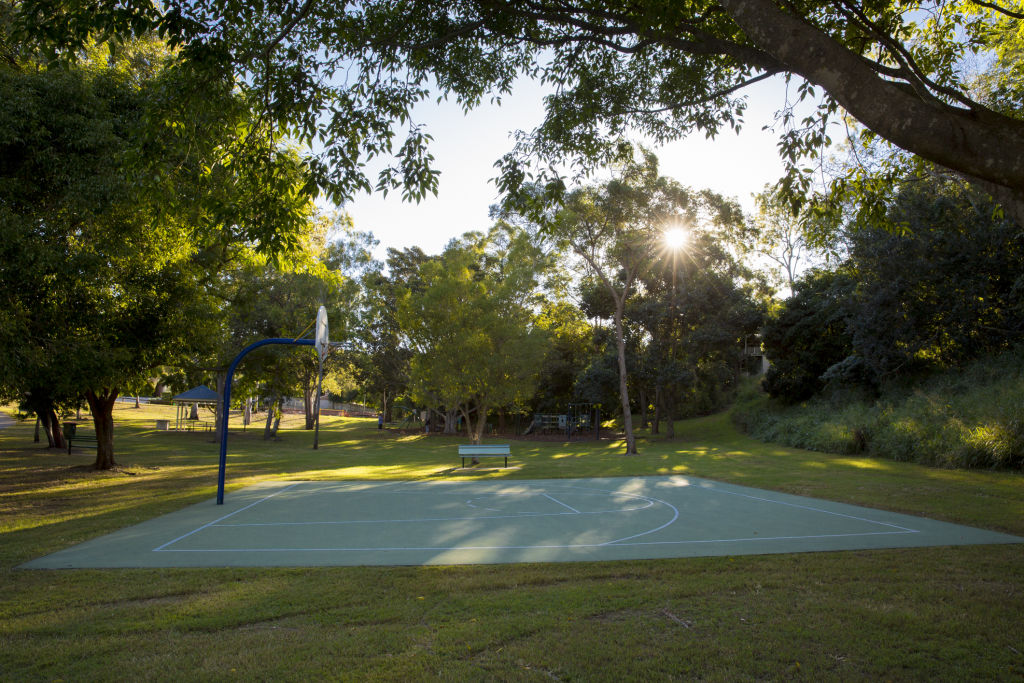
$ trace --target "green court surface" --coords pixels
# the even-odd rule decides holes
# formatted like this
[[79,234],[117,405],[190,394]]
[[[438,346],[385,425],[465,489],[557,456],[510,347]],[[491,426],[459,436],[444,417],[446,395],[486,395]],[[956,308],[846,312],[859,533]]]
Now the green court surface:
[[400,565],[591,561],[1024,542],[1024,538],[916,517],[683,476],[586,479],[362,482],[358,481],[271,482],[228,493],[223,507],[207,501],[28,562],[23,568]]

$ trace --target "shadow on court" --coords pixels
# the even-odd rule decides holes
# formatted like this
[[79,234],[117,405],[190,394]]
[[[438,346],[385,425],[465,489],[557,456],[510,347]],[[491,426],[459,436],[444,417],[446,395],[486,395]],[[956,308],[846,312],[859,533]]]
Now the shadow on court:
[[1024,542],[1015,536],[894,513],[682,476],[545,480],[461,480],[272,482],[229,493],[221,507],[209,500],[26,563],[21,568],[397,565],[594,561]]

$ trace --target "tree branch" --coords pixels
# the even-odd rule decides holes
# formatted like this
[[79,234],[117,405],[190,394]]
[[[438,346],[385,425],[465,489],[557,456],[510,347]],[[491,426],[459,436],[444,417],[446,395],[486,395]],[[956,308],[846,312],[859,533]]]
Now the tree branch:
[[900,84],[882,78],[862,57],[804,18],[784,11],[772,0],[718,0],[754,44],[782,63],[784,69],[824,88],[837,102],[868,128],[898,146],[939,164],[1006,187],[1024,198],[1024,160],[1017,151],[1024,148],[1024,123],[978,105],[970,111],[938,101],[924,101]]
[[927,76],[907,49],[867,17],[860,7],[849,0],[840,0],[840,12],[852,20],[856,21],[870,33],[890,52],[903,67],[899,73],[924,100],[941,101],[933,95],[931,91],[943,94],[973,110],[977,107],[977,103],[952,89],[937,83]]
[[302,5],[291,20],[287,21],[278,33],[264,48],[264,53],[268,56],[279,43],[307,16],[313,5],[313,0],[304,0]]
[[769,71],[745,80],[732,86],[720,90],[698,99],[670,104],[660,108],[654,109],[632,109],[622,110],[626,114],[653,114],[676,110],[683,107],[687,107],[706,103],[725,96],[773,76],[779,72]]
[[1016,19],[1020,19],[1024,20],[1024,13],[1014,11],[991,2],[987,2],[983,0],[969,0],[974,4],[991,9],[996,12]]

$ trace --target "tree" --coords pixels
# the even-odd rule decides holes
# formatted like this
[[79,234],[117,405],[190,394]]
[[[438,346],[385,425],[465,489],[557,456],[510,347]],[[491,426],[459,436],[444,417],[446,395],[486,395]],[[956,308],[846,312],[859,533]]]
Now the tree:
[[921,366],[955,367],[981,354],[1001,352],[1024,337],[1024,307],[1019,296],[1024,287],[1021,267],[1024,262],[1024,244],[1019,227],[998,215],[996,208],[985,196],[962,182],[934,177],[904,184],[888,209],[888,225],[875,227],[847,226],[845,232],[849,257],[847,263],[857,277],[854,307],[848,323],[855,353],[878,381],[905,374]]
[[[736,226],[701,222],[691,228],[685,246],[664,254],[657,264],[644,274],[642,292],[631,302],[625,313],[646,331],[647,342],[642,361],[650,384],[654,387],[656,414],[653,431],[657,432],[659,417],[667,420],[667,437],[674,437],[674,420],[685,415],[704,414],[723,408],[732,396],[731,389],[739,376],[744,338],[757,332],[761,323],[761,308],[750,285],[751,274],[733,258],[723,237],[736,230]],[[704,196],[718,204],[728,204],[724,200],[709,193]],[[735,220],[736,213],[727,210],[726,216]]]
[[764,380],[764,388],[772,396],[789,403],[796,403],[808,399],[825,386],[824,375],[829,369],[851,356],[853,349],[848,328],[848,320],[854,282],[847,270],[832,271],[815,269],[808,272],[796,282],[793,296],[786,300],[780,310],[766,322],[762,331],[762,341],[771,365]]
[[545,354],[546,335],[532,323],[539,272],[545,260],[526,234],[498,224],[485,235],[470,232],[460,241],[453,240],[438,258],[425,261],[419,270],[425,288],[418,292],[409,291],[399,303],[399,318],[415,352],[411,364],[411,384],[420,400],[451,413],[457,409],[466,421],[472,443],[481,442],[490,409],[528,400],[535,390],[538,367]]
[[785,286],[791,295],[800,270],[807,267],[811,249],[805,236],[804,225],[807,219],[807,208],[794,214],[790,203],[778,189],[766,188],[756,199],[756,212],[743,231],[744,249],[771,262],[771,278],[774,282]]
[[784,303],[777,317],[764,327],[764,346],[773,364],[764,383],[769,393],[791,402],[803,400],[831,386],[878,388],[887,383],[936,368],[957,367],[982,354],[1003,352],[1024,337],[1024,311],[1019,294],[1024,288],[1021,266],[1024,261],[1024,246],[1018,226],[1000,215],[989,198],[965,183],[937,176],[909,177],[899,184],[880,224],[862,224],[855,219],[838,229],[839,250],[847,256],[834,273],[816,271],[797,283],[795,295]]
[[658,174],[657,158],[644,151],[642,159],[627,159],[616,178],[603,184],[580,188],[569,193],[562,207],[545,216],[543,196],[523,197],[521,219],[539,226],[554,241],[573,253],[580,262],[576,270],[585,272],[611,300],[619,375],[619,394],[625,433],[627,454],[636,454],[628,386],[628,376],[624,315],[628,299],[633,295],[637,281],[652,266],[662,245],[662,237],[666,229],[680,220],[694,220],[697,204],[691,201],[691,191]]
[[[800,184],[802,158],[818,156],[829,141],[828,125],[843,109],[875,134],[912,153],[974,179],[996,194],[1019,223],[1024,223],[1024,125],[1018,111],[1009,113],[976,100],[960,66],[964,58],[998,43],[998,28],[1023,16],[1019,4],[965,0],[891,0],[869,4],[837,0],[799,4],[770,0],[706,0],[694,3],[540,0],[525,3],[502,0],[423,1],[412,4],[373,0],[353,5],[319,2],[246,4],[219,0],[203,2],[64,4],[43,0],[20,0],[10,11],[11,50],[39,49],[59,57],[73,55],[94,35],[120,36],[151,28],[167,36],[189,61],[212,73],[235,72],[237,84],[261,103],[262,113],[303,142],[321,141],[325,151],[316,181],[338,202],[361,189],[402,187],[409,198],[437,189],[423,128],[410,123],[412,106],[436,94],[453,96],[467,108],[510,91],[516,78],[524,74],[554,86],[543,125],[521,138],[517,152],[504,159],[504,188],[524,181],[523,158],[535,153],[547,161],[577,161],[589,169],[606,162],[611,143],[631,128],[660,142],[700,131],[709,136],[743,125],[743,88],[777,74],[795,80],[799,100],[821,98],[808,116],[798,122],[791,106],[782,107],[781,151],[791,171],[791,184]],[[371,157],[392,152],[395,121],[409,126],[395,159],[373,183],[364,175],[360,154]]]
[[[270,135],[254,132],[247,106],[225,83],[189,82],[185,73],[167,66],[169,54],[157,41],[142,41],[125,47],[116,58],[93,53],[78,66],[39,67],[14,63],[0,66],[0,243],[4,266],[0,271],[0,291],[4,304],[0,324],[5,350],[0,390],[6,399],[28,397],[56,429],[54,407],[85,397],[91,406],[98,442],[96,468],[114,467],[112,408],[120,390],[177,358],[201,338],[211,318],[210,299],[202,293],[205,280],[241,243],[275,254],[291,246],[307,215],[308,202],[287,189],[302,183],[302,165]],[[276,182],[256,183],[255,169],[275,171]]]
[[374,397],[380,397],[385,421],[391,422],[394,400],[408,388],[410,363],[412,354],[397,316],[399,302],[407,291],[422,292],[424,285],[420,276],[420,267],[431,258],[417,246],[401,250],[387,249],[387,273],[378,265],[363,274],[362,283],[364,293],[363,306],[359,313],[355,365],[359,384]]
[[589,364],[594,354],[593,329],[586,321],[578,307],[548,289],[536,321],[536,326],[547,334],[549,344],[540,369],[537,390],[530,403],[537,412],[552,413],[564,411],[567,404],[577,398],[575,391],[577,378]]

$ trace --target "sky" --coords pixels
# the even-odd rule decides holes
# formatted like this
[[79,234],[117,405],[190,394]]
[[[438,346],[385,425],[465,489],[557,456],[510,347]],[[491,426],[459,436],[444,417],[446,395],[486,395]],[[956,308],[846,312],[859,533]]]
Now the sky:
[[[526,81],[498,106],[484,106],[464,114],[456,103],[428,104],[416,109],[416,123],[424,123],[434,139],[431,149],[440,174],[438,194],[417,203],[402,202],[400,193],[361,195],[342,208],[350,214],[357,230],[371,231],[380,242],[375,255],[382,260],[388,247],[400,248],[418,246],[428,253],[439,253],[450,239],[471,230],[485,230],[489,227],[488,208],[500,198],[492,179],[498,174],[493,164],[513,147],[512,132],[518,129],[530,130],[543,120],[542,89]],[[783,169],[776,150],[777,136],[761,127],[772,124],[774,112],[785,104],[785,87],[781,79],[760,83],[748,89],[749,104],[741,134],[725,131],[712,141],[699,134],[654,150],[659,157],[661,173],[695,189],[707,188],[737,200],[747,211],[753,207],[752,196],[780,178]]]

